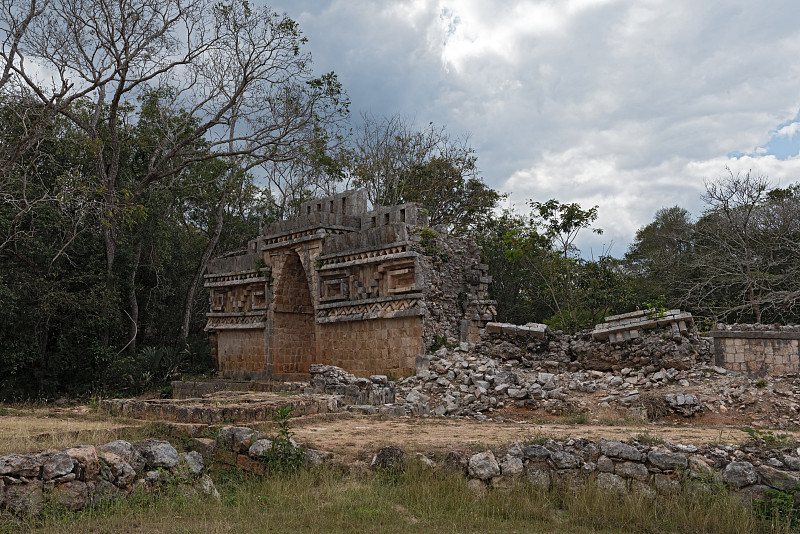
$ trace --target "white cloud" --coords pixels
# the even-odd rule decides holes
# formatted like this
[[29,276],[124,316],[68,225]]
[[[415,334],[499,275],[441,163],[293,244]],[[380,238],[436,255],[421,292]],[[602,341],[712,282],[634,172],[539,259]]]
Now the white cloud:
[[[599,225],[605,228],[604,242],[614,239],[616,253],[621,255],[637,228],[649,222],[657,208],[679,204],[698,214],[703,180],[721,175],[725,166],[753,168],[786,185],[800,179],[799,158],[779,159],[769,153],[768,141],[774,136],[791,138],[800,128],[800,122],[793,122],[800,108],[797,80],[800,76],[800,4],[794,0],[766,0],[758,4],[745,0],[652,0],[633,2],[610,0],[525,0],[494,2],[483,0],[418,0],[387,3],[377,0],[283,1],[291,16],[296,9],[315,56],[324,69],[339,73],[353,99],[353,109],[389,114],[399,112],[446,125],[452,133],[470,132],[487,183],[510,193],[515,202],[549,198],[600,206]],[[751,154],[740,158],[727,157],[731,153]]]
[[800,130],[800,122],[794,122],[789,124],[778,129],[774,136],[780,137],[784,137],[791,138]]

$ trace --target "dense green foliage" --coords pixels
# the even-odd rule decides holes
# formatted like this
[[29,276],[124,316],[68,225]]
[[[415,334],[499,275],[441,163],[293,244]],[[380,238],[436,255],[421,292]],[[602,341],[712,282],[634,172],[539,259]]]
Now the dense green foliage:
[[719,320],[730,322],[796,323],[800,321],[800,183],[784,189],[773,187],[765,177],[751,174],[734,174],[729,172],[706,185],[706,209],[694,223],[687,211],[677,206],[657,212],[654,221],[639,230],[625,258],[629,275],[638,295],[664,295],[668,306],[683,308],[708,319],[710,325]]
[[491,296],[498,301],[498,319],[521,324],[528,322],[543,322],[557,329],[574,332],[602,321],[604,316],[631,310],[637,303],[623,264],[612,257],[602,256],[596,260],[583,258],[574,243],[581,230],[589,229],[597,216],[597,206],[585,211],[577,204],[563,204],[554,199],[546,202],[530,202],[532,212],[526,217],[507,212],[492,220],[477,237],[492,276]]

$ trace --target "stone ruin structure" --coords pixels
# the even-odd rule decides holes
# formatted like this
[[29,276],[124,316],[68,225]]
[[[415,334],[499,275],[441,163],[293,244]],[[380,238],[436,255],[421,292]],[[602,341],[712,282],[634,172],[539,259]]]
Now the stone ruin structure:
[[769,325],[735,324],[733,325],[719,325],[717,329],[707,334],[714,339],[714,358],[717,365],[746,375],[758,377],[787,375],[800,373],[800,325]]
[[242,251],[210,261],[204,283],[210,292],[210,307],[206,329],[220,375],[235,378],[290,380],[307,376],[311,364],[335,365],[359,376],[382,374],[398,377],[415,373],[415,358],[438,340],[478,341],[478,333],[495,315],[494,301],[487,300],[488,283],[487,266],[480,263],[480,249],[474,242],[440,233],[430,228],[421,206],[412,203],[369,210],[366,192],[360,189],[301,204],[300,216],[270,224]]
[[675,309],[662,311],[650,309],[652,310],[637,310],[632,312],[606,317],[604,323],[596,325],[592,333],[592,339],[601,341],[607,340],[613,343],[619,343],[641,337],[644,331],[660,327],[669,327],[674,338],[678,338],[693,329],[694,325],[692,314]]

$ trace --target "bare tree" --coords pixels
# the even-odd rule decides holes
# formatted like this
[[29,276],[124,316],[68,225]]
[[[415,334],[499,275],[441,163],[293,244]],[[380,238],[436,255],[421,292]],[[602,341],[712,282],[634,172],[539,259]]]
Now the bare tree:
[[500,198],[498,193],[488,188],[479,177],[475,154],[467,137],[452,137],[444,128],[430,123],[418,129],[411,120],[398,116],[379,118],[365,114],[355,138],[350,171],[355,184],[366,188],[370,201],[375,205],[390,205],[408,202],[419,202],[428,210],[432,224],[440,224],[462,233],[483,223]]
[[726,174],[717,180],[707,182],[703,198],[708,207],[703,217],[697,222],[694,237],[694,276],[683,282],[689,282],[685,292],[685,300],[722,318],[751,316],[756,322],[763,322],[767,311],[772,319],[788,317],[800,302],[800,221],[800,197],[792,190],[775,190],[767,177],[750,172],[734,173],[728,168]]
[[[267,8],[254,9],[244,0],[223,4],[205,0],[52,0],[30,20],[13,53],[5,56],[9,78],[29,91],[43,110],[61,115],[79,127],[95,148],[93,189],[103,205],[102,220],[108,283],[113,286],[120,225],[146,192],[156,185],[179,179],[195,163],[221,157],[246,170],[267,161],[288,161],[295,157],[310,127],[326,129],[341,120],[349,104],[334,74],[313,76],[310,55],[303,50],[305,39],[294,21]],[[140,119],[139,103],[156,94],[146,131],[148,161],[139,169],[124,168],[123,156]]]

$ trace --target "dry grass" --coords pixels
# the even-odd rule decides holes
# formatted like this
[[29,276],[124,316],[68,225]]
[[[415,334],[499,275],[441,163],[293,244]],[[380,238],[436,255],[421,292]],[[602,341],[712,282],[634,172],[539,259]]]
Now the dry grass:
[[0,405],[0,454],[33,452],[45,449],[58,449],[73,446],[77,444],[100,444],[117,439],[138,438],[155,431],[154,425],[133,420],[112,417],[97,410],[84,406],[69,408],[61,408],[38,404],[25,404],[21,405]]

